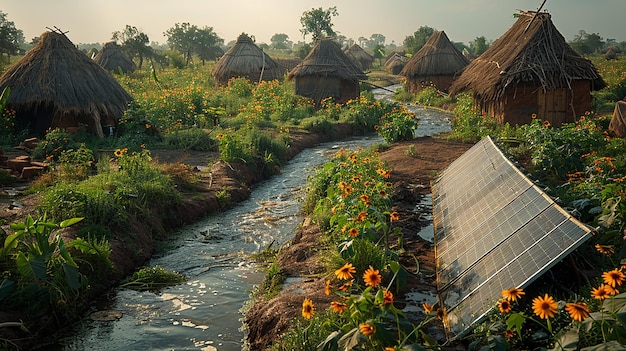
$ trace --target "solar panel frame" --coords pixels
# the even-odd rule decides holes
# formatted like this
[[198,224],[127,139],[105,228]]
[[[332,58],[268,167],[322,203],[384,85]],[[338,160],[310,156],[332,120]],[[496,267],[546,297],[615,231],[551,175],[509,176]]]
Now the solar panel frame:
[[592,230],[565,211],[514,166],[504,155],[490,137],[486,137],[453,162],[432,184],[434,239],[435,255],[437,267],[437,283],[440,305],[447,309],[447,319],[444,323],[452,339],[463,335],[475,324],[484,319],[498,301],[502,290],[515,287],[524,288],[590,237]]

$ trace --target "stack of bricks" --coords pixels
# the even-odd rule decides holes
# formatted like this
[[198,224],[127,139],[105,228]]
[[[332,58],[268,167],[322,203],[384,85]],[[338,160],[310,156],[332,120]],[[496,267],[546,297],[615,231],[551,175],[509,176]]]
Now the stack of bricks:
[[[0,157],[0,166],[7,168],[17,176],[22,179],[30,179],[38,176],[43,173],[47,165],[44,163],[32,161],[30,155],[22,155],[11,158],[6,157],[2,154]],[[31,138],[26,140],[20,145],[19,149],[30,151],[36,147],[38,142],[38,138]]]

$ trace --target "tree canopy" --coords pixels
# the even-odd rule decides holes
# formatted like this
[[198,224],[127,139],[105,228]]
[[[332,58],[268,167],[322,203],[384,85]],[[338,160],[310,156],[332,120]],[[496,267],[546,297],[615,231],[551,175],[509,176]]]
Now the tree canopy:
[[211,27],[206,26],[202,28],[188,23],[176,24],[163,33],[167,38],[167,42],[170,47],[182,53],[185,60],[185,64],[189,65],[195,53],[204,64],[206,60],[211,60],[216,58],[223,54],[220,44],[223,44],[224,40],[218,37]]
[[144,33],[140,31],[134,26],[127,25],[123,31],[117,31],[112,33],[112,40],[119,44],[129,57],[133,58],[137,57],[139,59],[138,68],[141,69],[145,57],[150,57],[152,54],[152,50],[148,45],[150,41],[148,36]]
[[303,13],[300,19],[300,21],[303,27],[300,31],[305,38],[310,33],[314,42],[326,36],[335,36],[336,34],[332,28],[333,26],[331,21],[333,16],[338,16],[337,7],[331,7],[325,10],[321,7],[316,9],[314,8]]
[[602,37],[597,33],[588,33],[581,29],[572,42],[570,42],[570,46],[580,54],[586,54],[599,53],[602,48],[604,47],[605,43]]
[[426,26],[420,26],[416,32],[414,32],[412,36],[408,36],[404,38],[403,44],[406,52],[411,54],[415,54],[418,50],[422,48],[427,41],[434,33],[436,29]]
[[20,46],[24,41],[23,32],[15,27],[15,24],[7,19],[7,14],[1,11],[0,12],[0,56],[5,55],[7,56],[7,62],[10,62],[10,55],[17,55],[19,52]]
[[289,49],[291,48],[293,44],[292,42],[288,40],[289,38],[287,34],[281,33],[276,33],[270,38],[271,46],[275,49]]

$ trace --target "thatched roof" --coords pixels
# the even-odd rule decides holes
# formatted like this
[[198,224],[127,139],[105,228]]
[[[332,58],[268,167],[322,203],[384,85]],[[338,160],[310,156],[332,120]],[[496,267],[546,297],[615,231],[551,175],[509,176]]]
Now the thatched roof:
[[617,46],[612,45],[607,47],[605,53],[609,51],[609,50],[612,51],[617,54],[622,53],[622,50]]
[[310,75],[317,76],[334,76],[345,80],[356,81],[367,78],[366,74],[342,51],[338,43],[331,39],[327,38],[319,40],[302,62],[292,69],[288,75],[288,79],[293,79],[293,77]]
[[409,60],[407,57],[403,56],[398,53],[394,53],[394,55],[389,58],[385,63],[384,66],[385,70],[393,74],[399,74]]
[[69,115],[86,115],[98,120],[107,118],[116,120],[122,116],[132,98],[117,81],[103,68],[76,48],[70,40],[63,34],[55,32],[46,32],[41,35],[39,42],[17,62],[6,70],[0,78],[0,91],[9,86],[11,91],[7,104],[10,109],[36,111],[40,109],[49,109],[58,118]]
[[226,83],[230,78],[245,77],[254,80],[270,80],[282,78],[283,72],[272,58],[266,54],[254,43],[250,37],[245,34],[241,34],[234,45],[217,61],[212,71],[213,78],[219,83]]
[[362,70],[369,69],[371,65],[374,61],[374,57],[368,53],[361,47],[355,43],[343,52],[358,65]]
[[476,98],[490,101],[499,99],[504,96],[508,88],[520,83],[530,83],[542,87],[546,90],[553,90],[559,88],[570,88],[573,80],[591,80],[593,89],[600,89],[606,86],[594,65],[588,60],[582,57],[571,48],[552,22],[550,14],[534,12],[523,12],[513,26],[497,40],[480,56],[474,60],[467,66],[462,74],[452,85],[450,89],[451,94],[455,94],[465,90],[472,90]]
[[421,49],[416,52],[406,64],[400,74],[408,78],[431,76],[453,76],[460,73],[470,62],[450,41],[444,31],[435,31]]
[[135,71],[136,67],[135,63],[127,56],[122,51],[119,45],[114,42],[107,42],[94,58],[94,61],[100,65],[108,71],[118,72],[120,70],[125,73],[129,73]]

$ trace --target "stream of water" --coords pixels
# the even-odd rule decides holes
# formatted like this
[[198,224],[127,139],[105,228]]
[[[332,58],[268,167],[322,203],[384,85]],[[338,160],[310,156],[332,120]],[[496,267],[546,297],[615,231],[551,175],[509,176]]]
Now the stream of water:
[[[255,186],[250,198],[228,211],[209,216],[202,220],[172,233],[164,244],[166,248],[153,258],[149,264],[184,274],[188,279],[188,283],[164,289],[160,293],[142,292],[119,288],[113,291],[94,306],[92,313],[75,326],[72,335],[60,339],[57,349],[65,351],[82,350],[202,350],[242,350],[245,333],[242,329],[242,308],[249,298],[249,292],[263,280],[264,273],[246,258],[249,254],[260,251],[271,245],[276,248],[291,239],[303,219],[299,214],[304,187],[315,166],[325,162],[339,149],[352,149],[382,142],[377,136],[323,144],[300,153],[283,168],[280,174]],[[410,105],[420,120],[416,136],[437,134],[449,130],[449,114]],[[384,98],[385,92],[378,90],[378,96]]]

